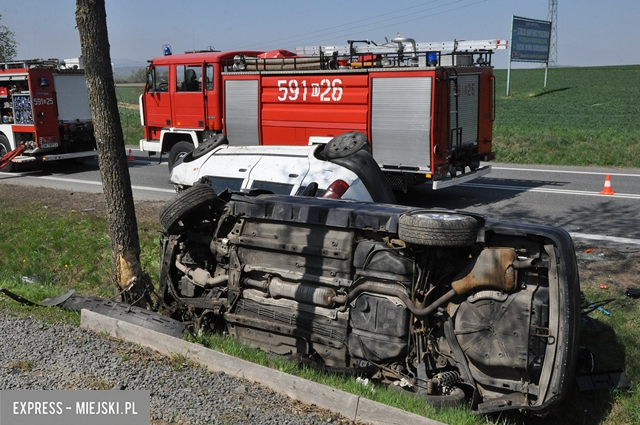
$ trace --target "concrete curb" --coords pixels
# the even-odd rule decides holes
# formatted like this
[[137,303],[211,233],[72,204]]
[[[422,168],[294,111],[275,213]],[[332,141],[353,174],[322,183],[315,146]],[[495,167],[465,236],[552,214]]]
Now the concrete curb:
[[81,327],[87,329],[102,333],[155,350],[164,355],[181,355],[190,360],[203,365],[213,372],[223,372],[231,376],[256,382],[276,392],[303,403],[330,410],[352,420],[382,425],[398,424],[429,425],[445,425],[440,422],[417,415],[326,386],[221,353],[202,346],[87,310],[83,309],[81,313]]

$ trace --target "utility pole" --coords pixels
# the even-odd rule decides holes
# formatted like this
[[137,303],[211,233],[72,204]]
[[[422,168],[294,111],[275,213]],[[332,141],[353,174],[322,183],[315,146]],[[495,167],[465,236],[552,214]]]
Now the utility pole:
[[549,54],[548,65],[553,67],[557,67],[557,4],[557,0],[549,0],[549,7],[547,20],[552,23],[551,29],[550,42],[550,47]]

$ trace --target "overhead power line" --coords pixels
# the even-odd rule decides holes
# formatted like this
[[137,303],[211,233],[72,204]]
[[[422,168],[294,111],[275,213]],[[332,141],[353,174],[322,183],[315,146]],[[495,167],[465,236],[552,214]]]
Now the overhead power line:
[[[368,29],[398,28],[401,24],[439,15],[470,7],[488,0],[478,0],[474,2],[460,5],[452,8],[453,5],[465,2],[469,0],[458,0],[444,4],[434,5],[439,0],[434,0],[427,3],[385,13],[367,18],[358,18],[359,25],[354,25],[352,21],[315,31],[290,36],[283,38],[263,41],[262,43],[243,46],[233,46],[234,49],[258,49],[265,48],[267,49],[291,43],[302,44],[314,43],[323,38],[328,37],[334,39],[339,36],[354,37],[358,30],[361,32]],[[436,11],[445,7],[449,7],[446,10]]]

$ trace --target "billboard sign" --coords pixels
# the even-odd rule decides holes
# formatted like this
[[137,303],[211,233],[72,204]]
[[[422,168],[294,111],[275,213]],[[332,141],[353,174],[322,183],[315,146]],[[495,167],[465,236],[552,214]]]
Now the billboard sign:
[[548,62],[549,57],[550,43],[552,24],[551,22],[513,16],[512,29],[511,50],[510,61],[533,62]]

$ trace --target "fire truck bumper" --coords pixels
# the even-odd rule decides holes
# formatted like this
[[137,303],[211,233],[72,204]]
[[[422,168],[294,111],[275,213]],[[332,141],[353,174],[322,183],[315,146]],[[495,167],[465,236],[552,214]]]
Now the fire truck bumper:
[[49,162],[63,160],[67,159],[90,158],[97,156],[97,151],[87,151],[85,152],[80,152],[64,154],[55,154],[39,156],[32,156],[24,155],[16,156],[12,161],[13,163],[17,163],[21,164],[34,162],[39,161],[44,161]]
[[433,190],[442,189],[453,186],[468,182],[479,177],[489,174],[491,171],[491,166],[487,165],[479,168],[474,171],[468,172],[455,177],[450,177],[446,179],[434,181],[432,188]]
[[92,158],[97,157],[97,151],[93,150],[93,151],[78,152],[74,153],[62,154],[57,154],[45,155],[41,157],[41,161],[55,161],[69,159],[88,158]]

